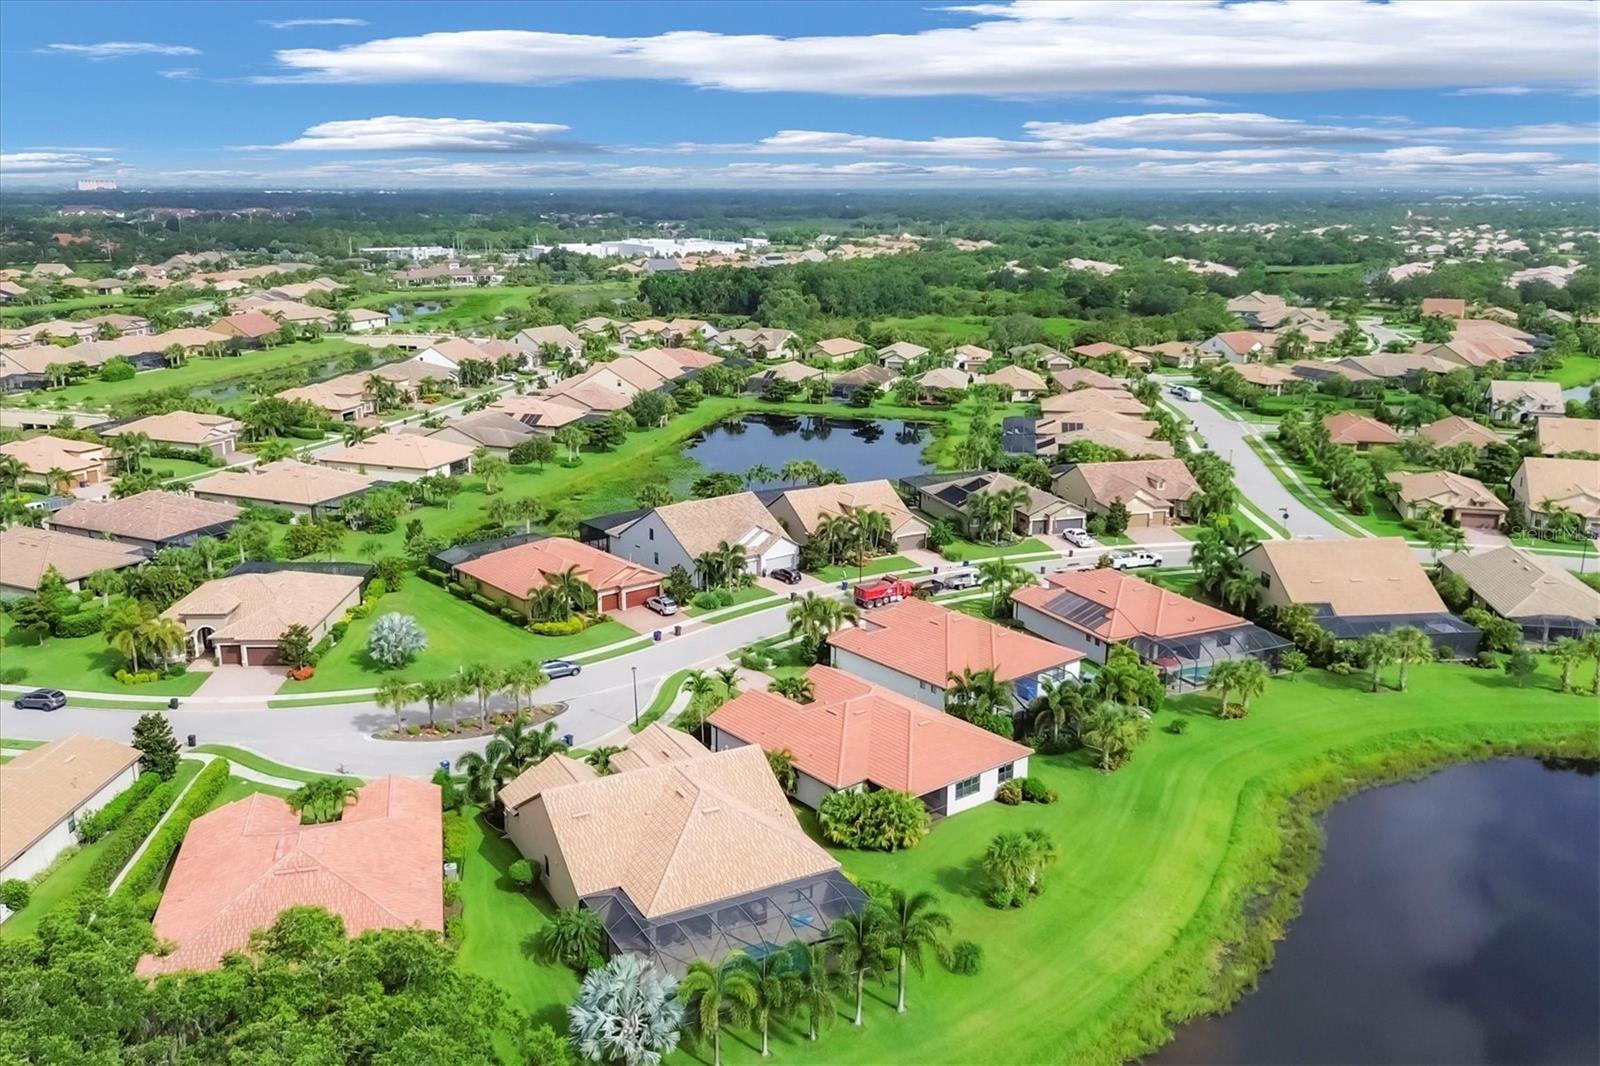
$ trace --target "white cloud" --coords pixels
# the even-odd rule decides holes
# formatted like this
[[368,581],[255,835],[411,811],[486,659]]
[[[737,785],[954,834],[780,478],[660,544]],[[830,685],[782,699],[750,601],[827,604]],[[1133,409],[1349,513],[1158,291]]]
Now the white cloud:
[[1133,102],[1154,106],[1198,107],[1217,106],[1225,106],[1222,102],[1198,96],[1175,94],[1152,94],[1134,98]]
[[1527,95],[1539,91],[1532,87],[1523,85],[1501,85],[1497,86],[1484,86],[1464,88],[1445,94],[1451,96],[1477,96],[1492,95],[1515,96]]
[[1592,146],[1600,143],[1600,123],[1551,123],[1545,124],[1520,126],[1503,129],[1481,131],[1482,140],[1499,144],[1554,145],[1567,144]]
[[90,156],[79,152],[67,151],[27,151],[11,153],[0,153],[0,174],[9,177],[70,173],[100,170],[118,163],[115,158]]
[[38,50],[45,53],[65,54],[85,57],[94,60],[104,60],[141,55],[190,56],[202,54],[199,50],[188,46],[128,41],[109,41],[87,44],[53,43]]
[[1397,131],[1313,124],[1297,119],[1283,118],[1260,113],[1227,113],[1205,112],[1179,113],[1154,112],[1144,114],[1117,116],[1082,123],[1028,122],[1024,127],[1030,135],[1053,141],[1122,141],[1145,140],[1206,143],[1284,143],[1307,144],[1381,142],[1396,140],[1403,135]]
[[1229,2],[1222,0],[1044,0],[948,9],[977,17],[973,24],[918,32],[782,38],[685,30],[634,38],[500,29],[448,32],[373,40],[335,49],[289,49],[276,53],[284,72],[258,80],[365,83],[450,82],[541,84],[599,80],[664,80],[729,90],[896,96],[963,94],[1017,97],[1120,93],[1182,94],[1594,83],[1600,64],[1596,6],[1586,0],[1545,0],[1535,5],[1480,0],[1404,0]]
[[284,150],[355,151],[541,152],[594,150],[587,146],[547,140],[550,135],[567,131],[569,127],[562,124],[449,118],[429,118],[398,116],[379,116],[374,118],[326,122],[308,128],[298,139],[271,147]]
[[365,26],[369,24],[366,20],[358,18],[300,18],[281,20],[259,20],[261,24],[277,30],[285,30],[305,27],[328,26],[345,26],[356,27]]
[[198,72],[198,68],[190,67],[162,69],[157,72],[161,77],[173,80],[192,80]]

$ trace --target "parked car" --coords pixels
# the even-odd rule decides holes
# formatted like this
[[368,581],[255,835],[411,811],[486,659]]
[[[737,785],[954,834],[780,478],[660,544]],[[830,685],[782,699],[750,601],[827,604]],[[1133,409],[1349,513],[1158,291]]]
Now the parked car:
[[794,585],[799,583],[802,578],[802,574],[798,569],[788,568],[779,568],[770,572],[770,576],[786,584]]
[[969,589],[977,586],[980,580],[978,572],[975,567],[961,567],[941,572],[936,575],[937,582],[942,589],[948,590]]
[[1062,532],[1063,538],[1077,548],[1090,548],[1095,546],[1097,542],[1087,531],[1080,529],[1068,529]]
[[496,375],[496,380],[501,382],[514,383],[518,380],[517,374],[507,373]]
[[678,605],[672,597],[663,595],[648,598],[645,604],[648,608],[658,614],[665,616],[670,616],[678,613]]
[[1115,552],[1111,558],[1111,566],[1116,569],[1121,570],[1151,567],[1160,567],[1163,563],[1163,557],[1158,553],[1146,551]]
[[1183,400],[1197,402],[1201,400],[1201,394],[1200,390],[1191,386],[1178,386],[1172,389],[1172,394]]
[[541,670],[552,679],[578,675],[582,672],[580,664],[564,659],[551,659],[540,663]]
[[67,700],[65,695],[61,690],[45,689],[38,689],[15,698],[13,706],[18,709],[35,709],[48,712],[65,707]]

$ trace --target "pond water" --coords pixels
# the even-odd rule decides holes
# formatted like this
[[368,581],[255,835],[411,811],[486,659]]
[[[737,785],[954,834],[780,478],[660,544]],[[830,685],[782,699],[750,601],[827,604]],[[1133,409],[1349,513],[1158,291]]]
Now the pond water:
[[[809,459],[822,467],[840,471],[848,480],[893,479],[930,471],[933,467],[922,459],[922,451],[934,439],[932,426],[924,423],[768,415],[752,415],[713,426],[686,445],[682,453],[709,471],[739,473],[761,464],[777,472],[786,462]],[[775,480],[755,482],[754,488],[770,487],[784,482]]]
[[1562,395],[1564,401],[1571,401],[1584,402],[1589,399],[1590,391],[1595,385],[1600,385],[1600,381],[1592,383],[1574,386],[1564,389]]
[[1230,1014],[1181,1027],[1175,1041],[1145,1061],[1153,1063],[1440,1063],[1594,1063],[1600,1060],[1600,775],[1550,767],[1529,759],[1451,767],[1424,780],[1365,792],[1335,806],[1326,817],[1327,850],[1272,968]]
[[386,309],[390,324],[397,324],[418,316],[433,313],[441,309],[442,304],[435,302],[421,302],[413,305],[412,313],[408,316],[403,305],[397,303],[389,305]]
[[[253,371],[244,366],[237,377],[224,380],[212,385],[204,385],[192,389],[190,394],[222,403],[238,398],[248,392],[251,378],[258,373],[271,373],[271,371]],[[348,371],[343,356],[334,356],[322,361],[300,365],[295,369],[304,373],[306,382],[321,381]]]

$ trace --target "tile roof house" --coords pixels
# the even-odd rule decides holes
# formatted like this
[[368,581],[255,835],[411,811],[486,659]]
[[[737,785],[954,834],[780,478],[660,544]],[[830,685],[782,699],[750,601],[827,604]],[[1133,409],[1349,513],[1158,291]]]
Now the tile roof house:
[[601,613],[642,606],[649,597],[660,595],[663,574],[573,540],[559,537],[548,537],[483,555],[455,566],[451,578],[499,604],[527,614],[531,594],[548,583],[546,575],[565,572],[571,567],[594,590]]
[[1105,514],[1119,499],[1129,513],[1129,527],[1171,526],[1189,514],[1189,499],[1200,492],[1200,487],[1182,460],[1171,458],[1073,464],[1055,475],[1051,486],[1057,495],[1090,513]]
[[708,720],[714,752],[751,745],[766,751],[789,750],[798,779],[792,793],[797,801],[815,810],[829,794],[840,791],[891,789],[917,795],[935,816],[953,815],[991,801],[1002,782],[1026,777],[1031,749],[892,691],[830,667],[818,665],[805,672],[814,689],[814,699],[804,705],[767,691],[750,690],[723,704]]
[[1509,545],[1484,552],[1451,554],[1440,559],[1441,570],[1463,577],[1476,599],[1501,616],[1521,623],[1525,639],[1546,643],[1564,636],[1577,636],[1593,630],[1600,619],[1600,592],[1585,584],[1564,567],[1515,546]]
[[1161,671],[1169,683],[1200,684],[1216,662],[1245,657],[1267,661],[1288,644],[1283,639],[1234,615],[1114,568],[1104,568],[1076,571],[1060,571],[1046,576],[1046,585],[1021,588],[1012,593],[1015,617],[1028,632],[1079,652],[1092,661],[1105,663],[1112,645],[1126,645]]
[[951,679],[969,669],[975,673],[993,669],[998,680],[1011,684],[1021,706],[1032,700],[1041,680],[1077,676],[1081,653],[928,601],[910,599],[869,612],[857,626],[841,629],[829,636],[833,666],[935,708],[943,709]]
[[715,341],[721,347],[734,347],[761,354],[767,358],[779,358],[788,354],[794,343],[796,335],[793,331],[773,328],[743,328],[719,331]]
[[1399,444],[1401,439],[1397,431],[1388,425],[1370,416],[1353,411],[1341,411],[1323,417],[1323,425],[1327,428],[1330,442],[1337,445],[1353,446],[1358,450],[1365,450],[1375,444]]
[[1445,470],[1395,471],[1387,475],[1385,488],[1402,519],[1419,519],[1436,508],[1445,523],[1465,529],[1497,529],[1508,511],[1507,506],[1491,490],[1475,479]]
[[1272,394],[1281,394],[1285,386],[1300,380],[1292,371],[1285,367],[1261,363],[1245,362],[1230,365],[1227,369],[1244,380]]
[[349,446],[322,453],[320,461],[331,469],[370,475],[383,480],[417,480],[424,477],[458,475],[470,472],[475,446],[432,436],[390,432],[384,432]]
[[1506,421],[1528,422],[1539,417],[1564,414],[1565,403],[1560,384],[1553,381],[1531,380],[1527,381],[1505,380],[1492,380],[1489,384],[1490,409],[1498,419]]
[[977,532],[970,506],[974,497],[983,494],[990,495],[1020,489],[1026,490],[1027,500],[1013,509],[1011,531],[1021,537],[1059,534],[1071,529],[1083,529],[1087,515],[1080,507],[1004,473],[981,471],[973,471],[920,475],[904,479],[902,483],[915,492],[918,509],[933,517],[946,519],[970,532]]
[[824,519],[839,519],[864,510],[878,512],[888,518],[895,551],[923,547],[928,531],[927,523],[912,514],[888,480],[880,479],[842,484],[785,489],[768,503],[767,508],[792,540],[800,545],[806,544],[815,533]]
[[1247,294],[1229,299],[1226,304],[1227,311],[1241,317],[1253,328],[1271,328],[1287,314],[1290,308],[1281,296],[1254,291]]
[[1523,506],[1534,529],[1543,530],[1551,525],[1551,507],[1560,507],[1574,513],[1589,537],[1600,536],[1600,461],[1528,456],[1512,476],[1510,485],[1513,496]]
[[[836,375],[831,381],[831,390],[834,395],[847,398],[854,394],[858,389],[869,387],[885,389],[900,378],[898,371],[875,364],[867,364]],[[0,353],[1,359],[5,353]]]
[[201,499],[183,493],[158,490],[149,490],[118,499],[76,502],[51,514],[48,525],[55,530],[114,541],[153,553],[167,547],[187,547],[203,536],[222,537],[240,515],[240,509],[232,504]]
[[548,435],[561,427],[584,418],[585,410],[570,404],[558,403],[544,396],[508,394],[499,396],[486,410],[502,412],[516,418],[537,432]]
[[341,918],[349,937],[377,929],[443,930],[442,816],[439,785],[391,775],[362,786],[337,821],[306,826],[284,800],[261,792],[222,806],[195,819],[188,828],[153,921],[155,938],[175,945],[170,953],[143,956],[135,969],[142,977],[219,968],[227,954],[244,951],[253,932],[270,927],[284,910],[297,906],[317,906]]
[[1196,363],[1215,361],[1217,357],[1212,353],[1200,353],[1194,344],[1182,341],[1169,341],[1156,344],[1139,346],[1134,350],[1149,357],[1162,365],[1182,368],[1193,367]]
[[1263,361],[1271,358],[1279,339],[1277,334],[1252,331],[1230,331],[1217,334],[1198,345],[1197,351],[1217,356],[1231,363],[1239,363]]
[[818,341],[813,346],[811,353],[835,361],[848,359],[868,350],[870,346],[863,342],[843,337],[835,337]]
[[751,491],[713,498],[687,500],[652,509],[609,532],[605,550],[664,574],[679,565],[695,575],[695,560],[725,543],[740,549],[745,559],[745,572],[760,576],[780,568],[798,567],[798,544],[784,532],[780,523]]
[[314,517],[373,487],[378,482],[372,477],[290,459],[256,465],[245,471],[222,471],[193,482],[189,488],[200,499],[252,502],[279,507]]
[[351,423],[376,412],[376,402],[366,389],[364,376],[357,380],[355,375],[346,375],[329,381],[285,389],[275,394],[278,398],[293,402],[304,402],[319,408],[334,419]]
[[281,322],[260,310],[252,309],[221,317],[212,322],[208,328],[229,337],[236,337],[253,342],[258,342],[264,338],[278,333],[283,328]]
[[211,656],[217,664],[275,665],[279,663],[278,640],[291,625],[303,625],[310,631],[312,644],[321,638],[346,609],[359,603],[363,580],[360,576],[286,569],[261,572],[243,572],[207,581],[170,606],[161,616],[180,622],[187,631],[190,657]]
[[547,346],[553,346],[563,354],[570,357],[582,356],[584,339],[571,329],[561,325],[549,325],[523,329],[512,338],[512,342],[536,362],[543,361],[546,357]]
[[1440,448],[1450,447],[1465,443],[1473,446],[1479,452],[1488,445],[1501,442],[1502,438],[1492,430],[1478,422],[1454,414],[1417,428],[1416,435]]
[[906,364],[929,354],[929,349],[909,342],[898,341],[877,349],[877,363],[881,367],[897,371],[901,370]]
[[1420,314],[1424,317],[1436,316],[1451,319],[1465,318],[1467,311],[1466,300],[1457,298],[1434,298],[1423,298],[1420,305]]
[[1104,359],[1116,356],[1126,359],[1133,354],[1133,350],[1128,346],[1106,342],[1096,342],[1075,346],[1070,349],[1071,353],[1085,360]]
[[948,367],[934,367],[915,379],[918,386],[927,393],[952,392],[964,392],[972,385],[977,383],[979,379],[977,375],[970,374]]
[[1115,379],[1099,371],[1088,368],[1071,368],[1053,371],[1050,376],[1063,390],[1072,391],[1082,386],[1097,389],[1113,389],[1121,391]]
[[653,723],[612,758],[613,774],[599,777],[588,765],[557,753],[505,785],[506,832],[521,854],[538,868],[539,881],[559,907],[583,906],[600,914],[611,951],[643,954],[671,973],[682,974],[696,958],[717,963],[733,951],[758,943],[782,946],[794,940],[819,941],[837,919],[864,907],[866,897],[845,879],[836,860],[803,832],[761,749],[753,746],[712,753],[692,739]]
[[1072,413],[1091,410],[1106,411],[1142,417],[1147,411],[1146,406],[1129,392],[1119,387],[1101,388],[1092,386],[1085,388],[1072,388],[1065,392],[1043,398],[1039,404],[1041,412],[1045,414]]
[[127,545],[63,532],[12,525],[0,531],[0,598],[10,598],[35,592],[47,569],[55,568],[70,589],[78,590],[83,579],[98,570],[118,570],[145,562],[146,553]]
[[1541,455],[1556,456],[1571,452],[1600,453],[1600,419],[1556,417],[1542,417],[1535,423],[1535,438]]
[[10,457],[20,462],[25,472],[35,478],[44,479],[54,470],[65,471],[71,484],[81,487],[102,482],[109,478],[108,465],[110,453],[106,445],[98,442],[67,439],[46,434],[7,442],[0,445],[0,456]]
[[518,418],[503,411],[485,409],[448,422],[440,428],[429,433],[430,437],[474,448],[482,447],[491,455],[506,458],[514,448],[535,436],[534,428]]
[[948,353],[952,368],[961,371],[976,367],[980,367],[993,357],[993,351],[973,344],[963,344],[951,349]]
[[140,753],[131,746],[96,737],[74,734],[31,748],[0,765],[0,880],[26,880],[48,868],[63,851],[77,844],[75,832],[77,817],[104,806],[135,781]]
[[1013,402],[1027,402],[1044,393],[1047,389],[1046,382],[1038,375],[1032,371],[1016,365],[1008,365],[984,376],[982,380],[984,384],[999,388],[1003,394]]
[[111,437],[131,433],[143,433],[156,443],[181,448],[205,451],[220,457],[235,451],[238,436],[244,426],[238,420],[220,414],[200,414],[184,411],[175,411],[167,413],[149,416],[100,431],[102,436]]

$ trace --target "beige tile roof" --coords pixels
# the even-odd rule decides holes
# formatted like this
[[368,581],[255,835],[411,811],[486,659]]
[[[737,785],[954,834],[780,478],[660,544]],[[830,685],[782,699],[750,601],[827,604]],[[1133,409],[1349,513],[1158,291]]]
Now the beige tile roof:
[[1014,681],[1081,659],[1080,653],[930,602],[912,599],[872,611],[858,627],[842,629],[829,636],[829,644],[940,688],[947,688],[949,676],[970,668],[975,672],[994,669],[999,680]]
[[1115,462],[1081,463],[1072,468],[1081,476],[1094,501],[1105,507],[1118,499],[1131,506],[1135,500],[1151,501],[1162,507],[1186,501],[1201,490],[1183,460],[1173,459],[1133,460]]
[[624,750],[612,756],[611,763],[614,771],[619,772],[662,766],[702,757],[707,754],[707,749],[688,733],[667,726],[657,721],[646,726],[628,742]]
[[65,439],[46,434],[0,444],[0,454],[17,459],[29,473],[44,475],[56,467],[75,473],[100,466],[108,455],[106,445],[96,442]]
[[77,733],[28,750],[0,766],[0,869],[4,868],[139,759],[139,752],[127,745]]
[[1567,452],[1600,452],[1600,420],[1580,418],[1554,417],[1542,417],[1536,422],[1535,435],[1541,453],[1548,456],[1555,456]]
[[1051,376],[1064,390],[1072,390],[1081,385],[1097,389],[1118,389],[1115,380],[1102,372],[1088,368],[1072,368],[1052,372]]
[[1464,578],[1473,592],[1498,614],[1513,619],[1547,616],[1582,619],[1588,621],[1600,620],[1600,593],[1586,585],[1558,563],[1552,563],[1515,546],[1505,546],[1490,551],[1471,554],[1463,552],[1444,557],[1440,562],[1441,567]]
[[785,490],[779,498],[793,511],[801,526],[801,532],[808,536],[814,532],[822,516],[841,517],[859,510],[869,510],[881,513],[889,520],[891,530],[898,534],[908,526],[926,529],[926,525],[911,513],[888,480],[874,480]]
[[[1108,642],[1122,642],[1138,636],[1175,638],[1246,626],[1246,620],[1111,567],[1090,570],[1054,573],[1046,576],[1047,586],[1031,585],[1013,592],[1011,599],[1093,634]],[[1072,597],[1063,597],[1063,591],[1106,608],[1103,616],[1092,620],[1078,612]]]
[[1455,415],[1451,415],[1419,428],[1416,435],[1440,447],[1447,447],[1468,442],[1477,448],[1502,441],[1499,435],[1480,423]]
[[473,446],[419,435],[385,432],[344,448],[337,449],[321,454],[322,461],[331,465],[384,467],[414,470],[430,470],[471,459]]
[[452,337],[436,341],[430,348],[451,361],[457,363],[470,360],[492,362],[492,358],[472,342],[461,338]]
[[477,445],[490,448],[511,449],[534,436],[533,427],[506,412],[485,409],[448,422],[440,429],[432,431],[429,435],[438,436],[456,433],[468,437]]
[[1016,391],[1032,391],[1043,392],[1047,385],[1039,375],[1028,369],[1014,365],[1009,365],[987,375],[983,379],[986,384],[998,386]]
[[365,785],[337,822],[304,826],[283,799],[259,793],[225,805],[196,819],[188,829],[152,924],[156,938],[177,945],[168,956],[143,956],[136,970],[142,976],[219,967],[225,954],[245,949],[252,932],[269,927],[287,907],[316,906],[340,917],[350,937],[375,929],[443,929],[442,815],[439,786],[411,778],[385,777]]
[[916,379],[918,385],[923,388],[930,389],[964,390],[974,383],[974,376],[965,372],[946,367],[936,367],[924,373]]
[[1127,346],[1106,342],[1095,342],[1076,346],[1070,349],[1072,353],[1087,359],[1099,359],[1121,354],[1124,358],[1131,353],[1132,349]]
[[1452,319],[1463,318],[1466,314],[1466,300],[1457,298],[1425,298],[1421,301],[1420,312],[1423,316],[1440,316]]
[[287,570],[258,573],[242,573],[206,581],[162,613],[192,629],[198,619],[221,616],[224,620],[213,630],[216,639],[240,642],[275,642],[290,625],[301,624],[314,631],[325,622],[359,589],[362,580],[356,576]]
[[1132,394],[1121,388],[1101,388],[1090,387],[1072,390],[1043,398],[1040,402],[1041,412],[1048,414],[1095,410],[1103,410],[1129,414],[1142,415],[1146,410],[1145,406]]
[[102,435],[107,437],[130,433],[144,433],[154,441],[193,447],[203,445],[236,433],[242,428],[238,421],[225,415],[195,413],[184,411],[176,411],[138,419],[120,426],[102,431]]
[[600,775],[587,763],[558,752],[549,756],[539,763],[525,770],[501,789],[499,795],[506,809],[511,811],[530,801],[548,789],[574,783],[597,779]]
[[798,382],[823,375],[823,371],[792,360],[788,360],[765,367],[757,377],[762,380],[778,380]]
[[1443,470],[1413,472],[1397,471],[1387,474],[1387,481],[1395,486],[1396,495],[1407,504],[1431,503],[1442,509],[1468,510],[1482,512],[1506,513],[1508,507],[1486,487],[1475,479]]
[[929,349],[909,342],[899,341],[885,346],[877,350],[877,354],[881,357],[897,357],[909,361],[928,354]]
[[253,309],[226,316],[217,320],[213,327],[228,327],[216,331],[236,334],[251,339],[258,339],[277,333],[282,327],[282,323],[262,311]]
[[280,399],[309,403],[335,415],[364,406],[371,402],[362,382],[350,380],[351,375],[319,383],[286,389],[274,394]]
[[560,537],[549,537],[487,554],[459,565],[459,571],[519,599],[526,598],[530,590],[546,585],[544,574],[562,572],[575,565],[580,576],[598,593],[660,584],[663,574],[571,539]]
[[1565,409],[1560,384],[1553,381],[1538,381],[1494,380],[1489,383],[1489,396],[1492,404],[1520,403],[1534,410],[1547,410],[1559,412]]
[[226,525],[236,520],[241,510],[232,504],[198,499],[184,493],[150,490],[130,496],[102,501],[78,501],[49,516],[49,524],[56,529],[130,537],[151,541],[164,541],[197,531]]
[[1228,365],[1228,370],[1246,381],[1259,386],[1269,388],[1278,386],[1297,380],[1296,375],[1291,371],[1283,367],[1273,365],[1256,363]]
[[244,472],[223,471],[194,482],[191,487],[196,494],[217,495],[273,503],[306,506],[319,505],[372,488],[376,481],[365,475],[287,459],[255,466]]
[[[1051,431],[1051,436],[1057,448],[1063,449],[1080,440],[1112,448],[1130,457],[1137,456],[1172,457],[1174,453],[1173,445],[1165,441],[1150,438],[1136,428],[1130,432],[1111,424],[1099,425],[1086,425],[1081,429]],[[1146,423],[1133,423],[1135,428]]]
[[993,356],[992,350],[972,344],[962,344],[951,350],[952,355],[960,356],[968,360],[976,362],[985,362]]
[[1331,443],[1352,445],[1361,443],[1398,444],[1401,436],[1393,428],[1370,416],[1351,411],[1342,411],[1323,417],[1323,424],[1328,430]]
[[542,396],[506,394],[492,402],[487,410],[501,411],[512,416],[537,429],[555,429],[583,418],[583,411],[568,405],[556,403]]
[[1518,474],[1513,477],[1512,486],[1526,485],[1524,503],[1532,511],[1542,511],[1547,501],[1564,506],[1579,515],[1590,518],[1600,517],[1600,461],[1529,456],[1525,458]]
[[711,725],[765,751],[788,749],[793,755],[796,768],[835,790],[864,784],[921,795],[1029,756],[1029,748],[842,671],[819,665],[806,671],[815,693],[812,703],[800,704],[767,691],[751,690],[722,705],[709,719]]
[[749,552],[764,551],[776,539],[783,537],[782,527],[752,492],[743,492],[720,497],[682,501],[657,508],[655,513],[692,559],[714,549],[724,541],[735,545],[744,544]]
[[1338,540],[1278,540],[1264,542],[1242,557],[1257,572],[1269,571],[1291,602],[1307,604],[1328,604],[1336,615],[1347,617],[1445,613],[1446,609],[1403,537]]
[[822,340],[816,343],[815,348],[824,354],[832,358],[842,358],[851,356],[868,349],[868,345],[863,342],[844,337],[836,337]]
[[53,566],[67,582],[77,581],[100,569],[116,570],[143,562],[145,557],[138,549],[120,543],[55,531],[14,525],[0,531],[0,586],[34,590],[47,569]]

